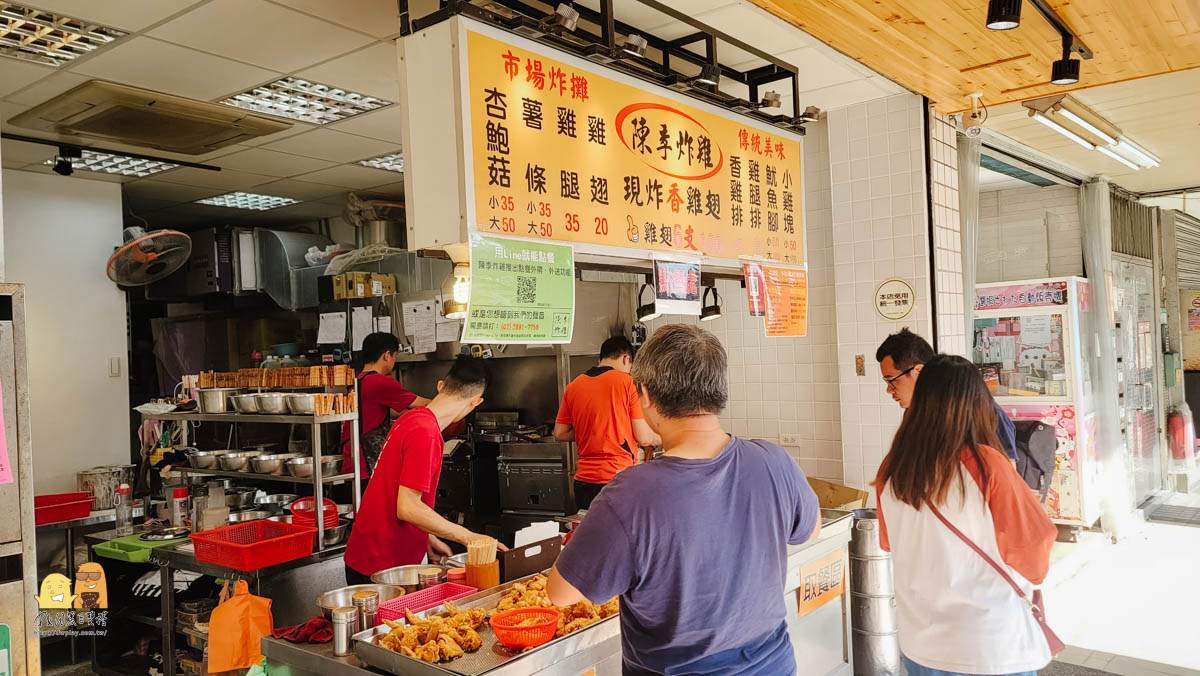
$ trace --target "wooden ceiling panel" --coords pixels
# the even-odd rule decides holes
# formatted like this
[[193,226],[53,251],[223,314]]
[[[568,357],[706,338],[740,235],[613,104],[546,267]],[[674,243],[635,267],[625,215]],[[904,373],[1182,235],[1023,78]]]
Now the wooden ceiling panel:
[[940,113],[958,112],[969,107],[968,94],[982,91],[987,106],[1200,67],[1200,3],[1195,0],[1047,0],[1062,20],[1095,55],[1082,63],[1080,83],[1068,87],[1050,84],[1051,63],[1061,57],[1061,41],[1058,34],[1028,1],[1023,7],[1021,26],[1011,31],[990,31],[986,27],[987,0],[751,0],[758,5],[897,82],[930,98]]

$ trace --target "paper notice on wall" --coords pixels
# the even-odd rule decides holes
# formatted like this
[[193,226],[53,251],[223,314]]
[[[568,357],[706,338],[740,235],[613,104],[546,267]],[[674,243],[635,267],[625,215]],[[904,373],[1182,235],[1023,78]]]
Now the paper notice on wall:
[[352,341],[352,350],[357,351],[362,349],[363,342],[367,336],[372,332],[374,324],[372,314],[372,308],[368,307],[356,307],[352,309],[351,321]]
[[1051,342],[1051,315],[1033,315],[1022,317],[1020,321],[1021,332],[1020,337],[1020,344],[1025,347],[1036,347],[1049,349]]
[[2,389],[0,389],[0,485],[9,484],[14,483],[13,470],[8,451],[6,428],[4,417],[4,402]]
[[457,320],[451,320],[449,321],[436,323],[436,342],[457,342],[461,336],[462,322]]
[[797,268],[785,268],[762,265],[766,301],[765,335],[769,337],[782,337],[805,336],[807,329],[807,270]]
[[392,318],[389,316],[374,317],[374,328],[375,332],[390,333],[392,332]]
[[435,314],[434,309],[435,303],[434,299],[401,303],[404,323],[405,333],[413,337],[412,345],[415,354],[433,352],[436,348]]
[[318,341],[319,344],[335,344],[344,342],[346,339],[346,312],[336,312],[334,313],[322,313],[319,318]]
[[654,285],[656,297],[656,310],[662,314],[697,315],[701,313],[700,262],[682,262],[667,260],[654,260]]

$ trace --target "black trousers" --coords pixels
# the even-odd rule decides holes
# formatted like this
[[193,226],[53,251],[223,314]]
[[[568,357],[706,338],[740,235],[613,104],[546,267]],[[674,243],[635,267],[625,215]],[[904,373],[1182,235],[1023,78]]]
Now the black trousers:
[[348,564],[344,564],[346,583],[348,585],[371,584],[372,582],[370,576],[364,575],[353,569]]
[[591,503],[595,499],[606,484],[597,484],[575,480],[574,485],[575,499],[577,510],[585,510],[589,508]]

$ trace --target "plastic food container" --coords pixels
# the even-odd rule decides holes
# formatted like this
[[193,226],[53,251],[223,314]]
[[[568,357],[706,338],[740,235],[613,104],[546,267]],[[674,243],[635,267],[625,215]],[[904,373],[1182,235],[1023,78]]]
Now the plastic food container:
[[[501,612],[491,618],[490,624],[499,642],[506,647],[515,648],[532,648],[548,642],[554,638],[560,616],[559,611],[549,608],[519,608]],[[538,622],[518,627],[517,625],[532,620],[538,620]]]

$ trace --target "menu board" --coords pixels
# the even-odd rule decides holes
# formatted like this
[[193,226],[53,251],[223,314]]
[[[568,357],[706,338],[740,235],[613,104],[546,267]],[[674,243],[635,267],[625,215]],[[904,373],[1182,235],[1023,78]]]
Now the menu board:
[[470,241],[471,291],[462,343],[518,343],[527,344],[550,343],[569,343],[572,337],[574,305],[574,271],[573,248],[569,245],[473,235]]
[[574,242],[650,251],[669,251],[729,259],[747,256],[795,264],[805,264],[801,178],[802,147],[798,136],[733,114],[722,114],[647,91],[652,86],[513,37],[519,47],[469,29],[466,95],[469,112],[465,152],[471,168],[474,216],[468,227],[478,233]]
[[805,336],[807,329],[807,273],[805,269],[779,267],[763,265],[761,267],[765,282],[766,304],[765,335],[769,337],[788,337]]

